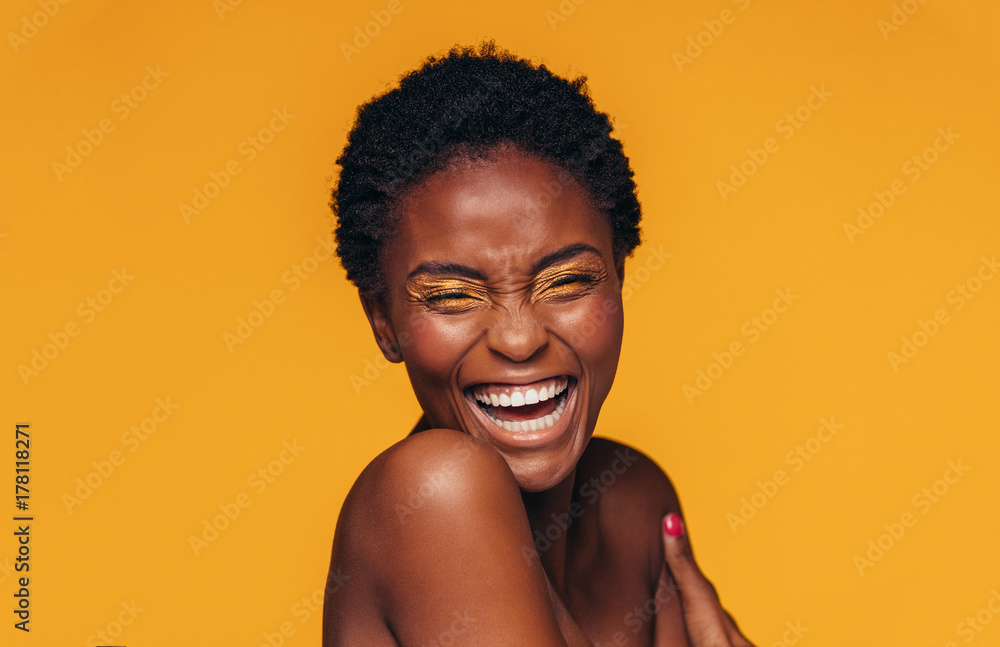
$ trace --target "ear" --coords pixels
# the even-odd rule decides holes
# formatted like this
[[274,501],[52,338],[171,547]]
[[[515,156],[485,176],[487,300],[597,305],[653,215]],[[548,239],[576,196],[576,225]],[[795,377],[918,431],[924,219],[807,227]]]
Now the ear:
[[391,321],[387,307],[382,298],[370,293],[363,292],[359,294],[363,308],[369,321],[377,342],[387,360],[394,363],[399,363],[403,361],[398,340]]
[[615,263],[616,272],[619,279],[620,289],[624,286],[624,280],[625,276],[624,272],[625,264],[625,260],[624,255]]

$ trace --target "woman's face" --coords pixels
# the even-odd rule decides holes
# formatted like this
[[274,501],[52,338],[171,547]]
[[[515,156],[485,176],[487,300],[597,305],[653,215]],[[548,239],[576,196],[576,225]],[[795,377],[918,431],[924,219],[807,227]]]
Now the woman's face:
[[592,204],[585,191],[564,172],[539,159],[508,150],[496,153],[486,162],[468,163],[437,173],[406,197],[396,235],[383,252],[387,293],[385,300],[363,299],[379,344],[392,361],[404,360],[414,391],[431,427],[458,429],[491,444],[507,461],[523,491],[540,491],[553,487],[570,474],[588,442],[615,375],[623,334],[620,271],[613,261],[611,226]]

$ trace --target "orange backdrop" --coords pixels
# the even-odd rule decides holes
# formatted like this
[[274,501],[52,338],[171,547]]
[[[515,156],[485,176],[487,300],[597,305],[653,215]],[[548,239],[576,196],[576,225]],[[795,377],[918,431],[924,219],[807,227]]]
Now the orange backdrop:
[[987,0],[611,2],[607,0],[513,0],[501,3],[449,3],[433,0],[274,3],[209,0],[151,3],[10,0],[2,6],[3,213],[0,217],[0,297],[4,306],[0,415],[6,516],[0,534],[0,590],[6,605],[18,604],[14,424],[30,423],[30,630],[24,634],[4,612],[3,645],[317,645],[322,628],[318,613],[337,511],[353,480],[372,457],[403,436],[419,415],[403,369],[381,361],[356,296],[331,252],[327,192],[356,107],[433,53],[489,38],[564,75],[587,74],[597,106],[611,114],[633,164],[645,213],[644,244],[627,265],[626,334],[620,372],[597,431],[643,449],[665,467],[679,489],[700,562],[749,636],[760,645],[997,645],[1000,627],[998,380],[1000,304],[997,150],[998,7]]

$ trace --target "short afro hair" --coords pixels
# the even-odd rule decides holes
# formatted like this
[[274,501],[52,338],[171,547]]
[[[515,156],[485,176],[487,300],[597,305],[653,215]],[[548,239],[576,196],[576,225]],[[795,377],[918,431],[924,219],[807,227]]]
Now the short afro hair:
[[381,252],[394,233],[396,208],[407,192],[456,159],[482,157],[507,145],[541,158],[566,171],[587,190],[596,208],[606,216],[612,229],[615,261],[618,265],[638,246],[641,211],[629,162],[619,141],[612,137],[613,126],[607,114],[598,111],[591,100],[584,75],[570,81],[486,42],[476,48],[455,46],[442,58],[429,57],[420,68],[404,75],[396,87],[360,106],[346,146],[336,163],[341,167],[330,205],[336,217],[337,251],[348,277],[361,291],[384,296],[386,287],[382,273]]

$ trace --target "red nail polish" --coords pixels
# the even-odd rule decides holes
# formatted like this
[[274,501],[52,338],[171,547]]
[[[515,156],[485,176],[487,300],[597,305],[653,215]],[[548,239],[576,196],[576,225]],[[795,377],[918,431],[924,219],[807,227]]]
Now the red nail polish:
[[667,534],[672,537],[678,537],[684,535],[684,530],[683,523],[679,515],[671,512],[666,518],[664,522],[664,529]]

